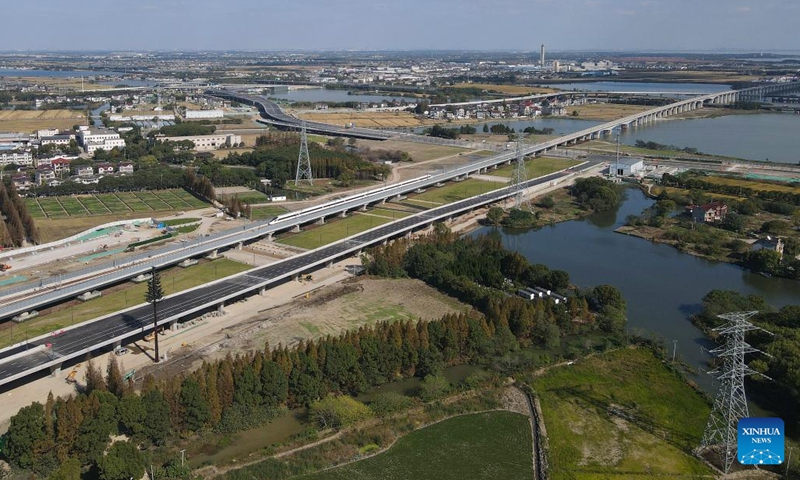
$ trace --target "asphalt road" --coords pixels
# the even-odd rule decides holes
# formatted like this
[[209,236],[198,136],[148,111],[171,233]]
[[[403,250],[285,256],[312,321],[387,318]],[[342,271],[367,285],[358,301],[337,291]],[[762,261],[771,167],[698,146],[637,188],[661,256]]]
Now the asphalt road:
[[[211,284],[164,299],[158,304],[159,325],[181,317],[189,311],[210,306],[230,296],[256,290],[287,278],[291,272],[321,264],[374,243],[388,236],[400,235],[422,222],[427,222],[510,196],[511,192],[508,187],[414,215],[354,236],[342,242],[330,245]],[[118,337],[144,336],[152,325],[152,307],[147,304],[128,311],[84,324],[72,329],[30,342],[27,347],[18,347],[0,351],[0,385],[8,383],[10,377],[24,372],[35,373],[57,358],[74,358],[90,350],[109,345]],[[2,363],[2,359],[19,352],[19,348],[33,348],[51,343],[50,349]],[[527,181],[528,187],[544,184],[566,176],[574,172],[570,170]],[[590,168],[599,162],[591,162],[580,169]]]

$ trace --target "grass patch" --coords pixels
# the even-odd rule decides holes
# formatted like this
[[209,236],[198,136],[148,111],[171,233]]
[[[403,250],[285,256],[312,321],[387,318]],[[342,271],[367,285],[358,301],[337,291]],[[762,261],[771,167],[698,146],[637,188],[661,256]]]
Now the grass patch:
[[286,208],[278,206],[262,206],[258,207],[253,207],[251,210],[251,220],[258,220],[269,219],[287,212],[288,211]]
[[[526,160],[525,164],[528,180],[539,177],[577,165],[582,162],[569,159],[560,158],[541,157]],[[488,175],[510,178],[514,172],[515,165],[507,165],[495,170],[487,170]]]
[[305,480],[368,479],[434,479],[438,480],[489,479],[530,479],[532,474],[531,445],[531,433],[527,417],[512,412],[491,412],[456,417],[414,432],[402,437],[385,453],[349,465],[300,478]]
[[383,216],[394,220],[403,218],[411,214],[409,212],[392,209],[382,208],[376,208],[368,210],[368,214]]
[[554,480],[580,478],[629,478],[635,475],[659,476],[706,475],[712,472],[690,453],[700,442],[710,408],[705,399],[676,374],[667,369],[648,349],[624,349],[582,360],[574,365],[557,368],[532,381],[532,386],[539,394],[550,443],[550,460],[551,476]]
[[176,226],[183,225],[191,223],[199,222],[202,220],[199,218],[187,217],[189,218],[179,218],[175,219],[163,220],[159,221],[159,223],[163,223],[167,226]]
[[[144,298],[147,287],[146,283],[137,285],[129,283],[104,290],[101,298],[84,303],[75,301],[70,305],[54,309],[43,310],[40,316],[27,322],[13,326],[13,337],[11,333],[10,321],[0,327],[0,348],[8,346],[27,338],[31,338],[75,324],[115,312],[136,305],[144,303]],[[247,270],[252,268],[245,264],[222,258],[212,262],[202,261],[197,265],[185,269],[177,267],[161,272],[161,278],[166,296]]]
[[221,195],[221,201],[236,197],[241,201],[248,204],[254,204],[265,203],[269,202],[269,197],[265,194],[261,192],[255,191],[249,191],[245,192],[239,193]]
[[276,241],[284,244],[301,248],[312,249],[334,242],[392,221],[391,218],[384,218],[372,215],[364,215],[355,213],[346,218],[334,220],[321,226],[310,228],[297,234],[291,234]]
[[800,187],[775,183],[769,183],[743,179],[717,176],[711,175],[712,176],[701,177],[703,181],[714,184],[732,186],[737,186],[752,189],[758,191],[771,191],[795,193],[800,192]]
[[428,208],[436,206],[432,204],[445,204],[454,202],[485,193],[501,188],[507,185],[505,183],[484,181],[475,179],[469,179],[459,182],[452,182],[442,187],[429,187],[426,192],[419,194],[410,196],[409,199],[417,202],[421,205],[428,203]]

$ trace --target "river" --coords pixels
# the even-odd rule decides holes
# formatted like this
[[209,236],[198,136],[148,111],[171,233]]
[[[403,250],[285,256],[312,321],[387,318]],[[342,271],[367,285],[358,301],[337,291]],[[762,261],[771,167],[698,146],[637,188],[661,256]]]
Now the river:
[[619,139],[622,143],[633,145],[636,140],[650,141],[681,147],[693,147],[704,153],[735,157],[745,159],[800,164],[800,152],[797,148],[797,134],[800,130],[800,115],[785,113],[759,113],[755,114],[727,115],[718,117],[677,120],[665,120],[623,131]]
[[[703,350],[714,347],[689,320],[689,316],[701,309],[701,299],[710,290],[723,289],[761,295],[774,307],[800,303],[800,281],[763,277],[731,264],[707,260],[683,253],[670,246],[616,233],[614,229],[623,224],[627,215],[640,213],[653,202],[636,189],[628,189],[625,200],[616,211],[596,214],[581,220],[566,222],[538,230],[502,232],[503,241],[507,248],[518,251],[533,263],[541,263],[553,268],[568,271],[573,284],[583,287],[608,284],[619,287],[628,303],[628,330],[652,333],[662,338],[671,349],[673,340],[677,340],[678,356],[697,369],[707,369],[708,354]],[[713,383],[708,375],[700,373],[692,378],[709,391]],[[475,235],[488,233],[491,229],[487,227],[475,231]]]

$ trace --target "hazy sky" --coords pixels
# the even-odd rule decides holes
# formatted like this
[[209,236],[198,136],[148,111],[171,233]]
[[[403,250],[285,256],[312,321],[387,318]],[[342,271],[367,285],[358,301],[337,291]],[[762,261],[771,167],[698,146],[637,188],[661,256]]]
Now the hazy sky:
[[551,50],[744,50],[763,51],[799,48],[800,0],[283,0],[0,0],[3,22],[0,32],[0,50],[180,50],[245,49],[249,50],[442,49],[536,50],[542,42]]

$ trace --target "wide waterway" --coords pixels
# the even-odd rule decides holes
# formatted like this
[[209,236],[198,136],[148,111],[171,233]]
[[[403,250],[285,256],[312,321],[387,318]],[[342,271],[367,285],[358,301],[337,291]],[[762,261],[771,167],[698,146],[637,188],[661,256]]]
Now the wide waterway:
[[[615,229],[623,224],[627,215],[640,213],[653,202],[636,189],[629,189],[625,200],[616,211],[592,215],[585,219],[561,223],[538,230],[501,232],[505,246],[522,254],[531,262],[567,271],[573,284],[583,287],[608,284],[619,287],[628,303],[628,330],[649,332],[663,338],[670,348],[673,340],[678,340],[677,351],[680,357],[698,370],[707,368],[708,354],[703,350],[714,347],[689,320],[690,315],[700,310],[702,297],[712,289],[722,289],[763,296],[774,307],[800,303],[800,281],[763,277],[731,264],[707,260],[683,253],[670,246],[616,233]],[[694,378],[706,390],[712,385],[710,377],[701,373]],[[489,227],[476,230],[475,235],[489,233]]]
[[796,164],[800,162],[800,150],[798,150],[797,135],[800,130],[800,115],[785,113],[760,113],[754,114],[727,115],[711,118],[681,119],[669,119],[623,131],[619,141],[632,145],[638,140],[648,141],[681,147],[693,147],[704,153],[754,160]]

